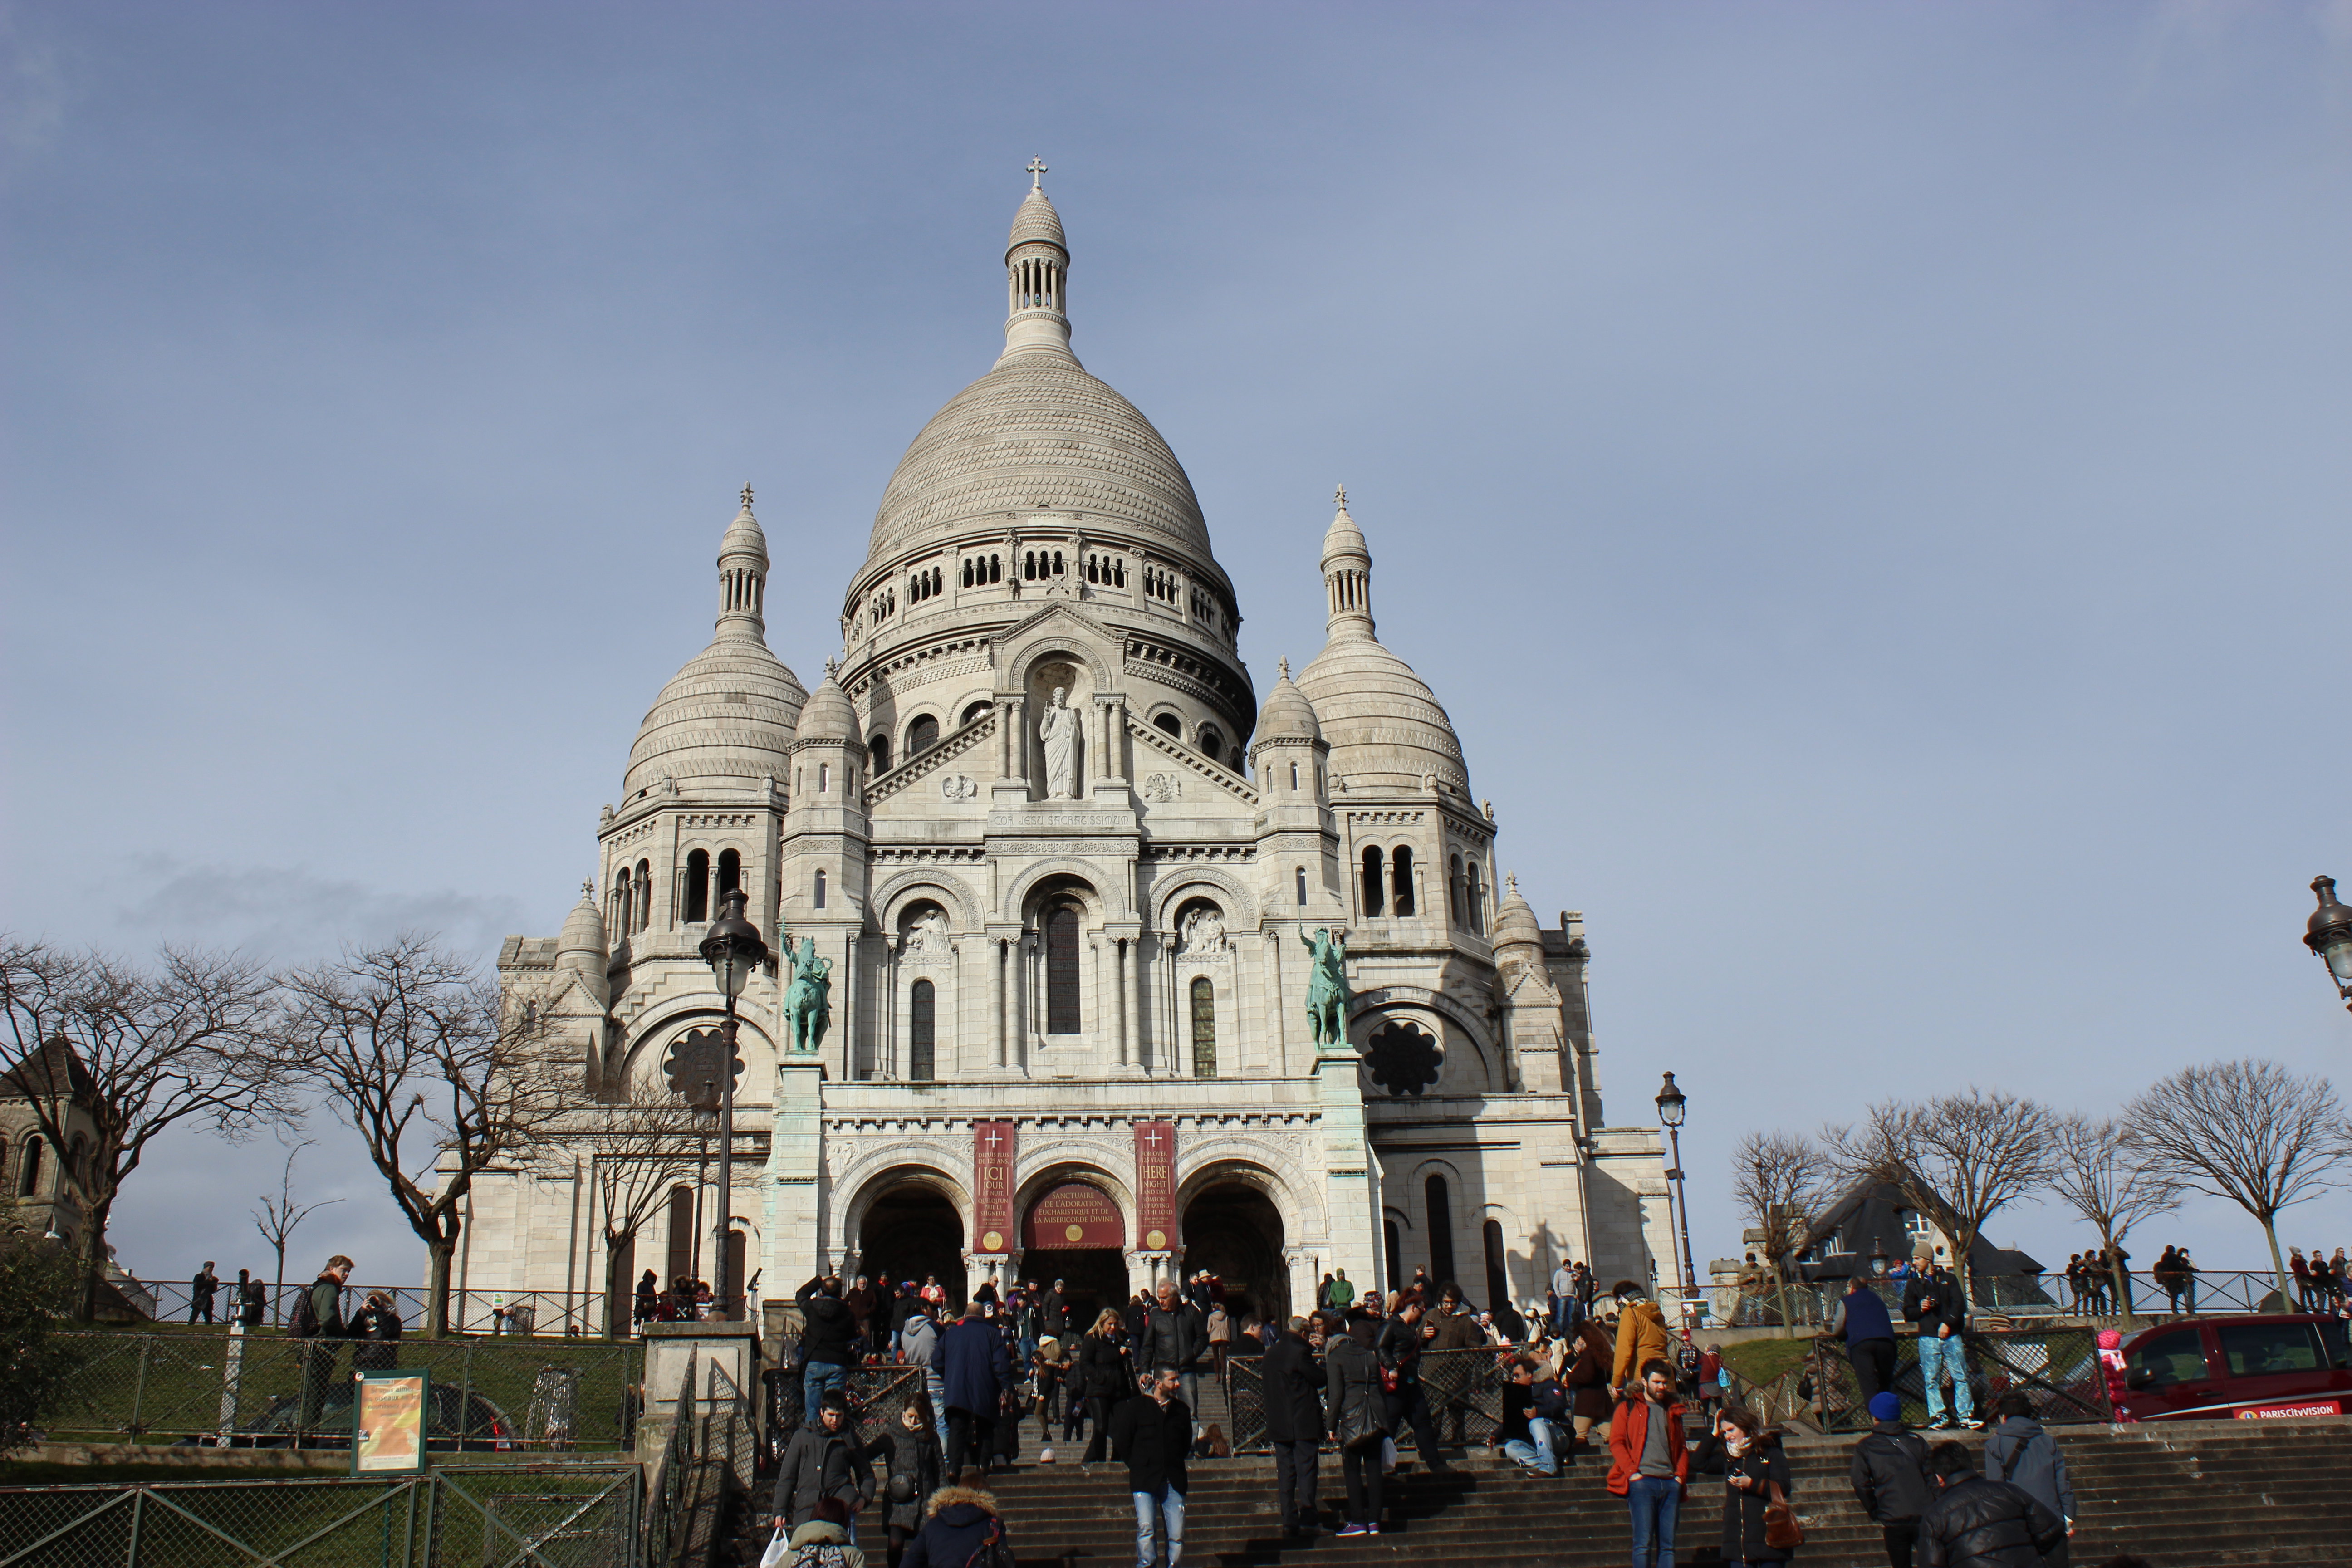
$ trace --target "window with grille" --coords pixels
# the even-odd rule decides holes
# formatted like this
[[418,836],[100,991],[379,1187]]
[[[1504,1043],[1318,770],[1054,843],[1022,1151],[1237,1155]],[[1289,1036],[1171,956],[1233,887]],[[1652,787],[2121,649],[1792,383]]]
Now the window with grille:
[[1192,1073],[1195,1078],[1213,1079],[1217,1076],[1215,1013],[1213,983],[1205,975],[1192,981],[1191,992],[1192,1052]]

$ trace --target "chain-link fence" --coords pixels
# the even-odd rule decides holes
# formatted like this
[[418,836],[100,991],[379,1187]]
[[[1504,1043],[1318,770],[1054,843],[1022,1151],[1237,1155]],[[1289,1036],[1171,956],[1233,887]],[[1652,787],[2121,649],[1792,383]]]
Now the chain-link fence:
[[[1990,1415],[1993,1400],[2015,1389],[2033,1401],[2038,1418],[2047,1424],[2107,1423],[2114,1418],[2097,1354],[2095,1331],[2084,1327],[1965,1333],[1964,1359],[1973,1409],[1980,1420]],[[1810,1365],[1814,1415],[1831,1432],[1864,1431],[1873,1424],[1843,1341],[1816,1340]],[[1893,1391],[1902,1399],[1904,1422],[1923,1426],[1929,1409],[1915,1336],[1899,1336]],[[1957,1403],[1947,1373],[1943,1408],[1954,1411]]]
[[638,1473],[635,1466],[519,1465],[444,1468],[414,1475],[305,1480],[232,1480],[0,1488],[0,1568],[641,1568]]
[[89,1332],[64,1336],[88,1355],[46,1426],[50,1436],[67,1441],[182,1441],[264,1447],[348,1445],[352,1417],[352,1373],[356,1367],[424,1368],[432,1375],[427,1439],[436,1450],[619,1449],[632,1442],[629,1426],[643,1369],[643,1346],[631,1342],[491,1340],[299,1341],[280,1336]]
[[646,1536],[647,1563],[656,1568],[707,1562],[739,1500],[752,1488],[758,1454],[757,1415],[748,1390],[740,1384],[724,1362],[690,1352],[677,1388],[669,1433],[649,1484]]

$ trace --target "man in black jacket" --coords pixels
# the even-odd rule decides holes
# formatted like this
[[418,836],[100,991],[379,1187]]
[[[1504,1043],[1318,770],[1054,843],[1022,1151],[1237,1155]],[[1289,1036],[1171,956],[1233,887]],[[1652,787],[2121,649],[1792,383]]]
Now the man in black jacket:
[[856,1516],[875,1494],[876,1485],[870,1463],[851,1426],[845,1397],[836,1390],[824,1396],[816,1420],[800,1427],[784,1451],[772,1500],[772,1528],[796,1529],[814,1516],[818,1501],[826,1497],[840,1498],[848,1507],[847,1531],[850,1544],[855,1545]]
[[1156,1568],[1155,1527],[1164,1521],[1167,1548],[1165,1561],[1172,1568],[1181,1559],[1188,1479],[1185,1462],[1191,1444],[1193,1417],[1191,1407],[1178,1397],[1181,1381],[1174,1369],[1160,1368],[1150,1374],[1145,1390],[1150,1396],[1122,1401],[1110,1420],[1112,1456],[1127,1465],[1135,1515],[1138,1568]]
[[1326,1374],[1316,1360],[1324,1335],[1320,1318],[1311,1326],[1307,1319],[1294,1317],[1263,1358],[1261,1391],[1267,1437],[1275,1451],[1278,1509],[1285,1535],[1300,1536],[1312,1533],[1318,1515],[1318,1453],[1325,1430],[1319,1396]]
[[851,1343],[856,1331],[853,1314],[842,1300],[843,1285],[838,1276],[820,1276],[806,1282],[796,1294],[795,1301],[803,1314],[804,1325],[801,1340],[803,1358],[803,1426],[812,1427],[818,1422],[821,1400],[826,1392],[845,1389],[845,1369],[855,1360]]
[[2065,1523],[2031,1494],[2011,1484],[1986,1478],[1974,1470],[1972,1454],[1958,1442],[1945,1441],[1930,1449],[1929,1468],[1939,1494],[1920,1521],[1924,1568],[2040,1568],[2045,1554],[2065,1542]]
[[1894,1392],[1876,1393],[1868,1403],[1874,1428],[1853,1447],[1850,1466],[1850,1484],[1864,1510],[1881,1526],[1890,1568],[1912,1568],[1922,1518],[1934,1500],[1934,1489],[1927,1472],[1928,1443],[1900,1422],[1900,1399]]
[[[1904,1292],[1904,1315],[1918,1326],[1917,1358],[1927,1405],[1927,1426],[1934,1428],[1977,1427],[1963,1341],[1969,1309],[1965,1289],[1951,1270],[1923,1256]],[[1957,1420],[1948,1415],[1940,1381],[1945,1373],[1951,1377]]]
[[1136,1359],[1139,1366],[1154,1371],[1171,1370],[1179,1375],[1183,1403],[1188,1409],[1198,1410],[1198,1360],[1207,1348],[1206,1321],[1199,1306],[1182,1300],[1174,1282],[1162,1280],[1158,1289],[1158,1304],[1148,1315]]
[[1446,1473],[1450,1468],[1438,1450],[1438,1434],[1421,1380],[1422,1347],[1436,1334],[1436,1326],[1425,1320],[1420,1300],[1407,1293],[1403,1306],[1381,1326],[1375,1346],[1382,1366],[1395,1374],[1396,1389],[1385,1394],[1390,1433],[1398,1435],[1410,1426],[1425,1469],[1432,1474]]

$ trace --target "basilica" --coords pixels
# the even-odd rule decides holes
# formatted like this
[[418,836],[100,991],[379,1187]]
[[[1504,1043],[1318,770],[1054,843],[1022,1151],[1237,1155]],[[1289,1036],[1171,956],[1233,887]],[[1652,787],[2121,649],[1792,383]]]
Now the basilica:
[[[1184,468],[1149,420],[1072,353],[1064,226],[1035,177],[1009,233],[1004,352],[919,432],[883,491],[865,564],[845,588],[839,647],[812,690],[770,649],[762,609],[771,554],[749,490],[718,542],[716,634],[654,700],[598,830],[596,878],[555,938],[509,938],[500,982],[546,1013],[588,1124],[660,1076],[673,1043],[713,1026],[726,1001],[697,948],[726,894],[740,892],[771,948],[803,944],[828,971],[830,1028],[801,1049],[782,1016],[791,964],[755,976],[742,994],[732,1190],[722,1203],[694,1160],[634,1236],[607,1243],[591,1151],[552,1140],[543,1161],[477,1180],[458,1283],[477,1294],[712,1271],[711,1247],[729,1246],[759,1295],[786,1296],[816,1269],[940,1281],[957,1298],[989,1276],[1064,1280],[1073,1297],[1114,1300],[1172,1271],[1214,1270],[1247,1313],[1304,1310],[1326,1274],[1383,1286],[1425,1269],[1477,1302],[1538,1300],[1557,1264],[1584,1258],[1602,1279],[1668,1280],[1674,1269],[1659,1131],[1605,1119],[1579,914],[1545,928],[1498,860],[1496,812],[1474,795],[1462,744],[1435,694],[1376,634],[1373,553],[1341,490],[1322,544],[1328,640],[1310,663],[1260,688],[1238,653],[1239,605]],[[1327,954],[1344,1004],[1313,1016],[1309,994]],[[1409,556],[1438,546],[1400,523],[1384,547]]]

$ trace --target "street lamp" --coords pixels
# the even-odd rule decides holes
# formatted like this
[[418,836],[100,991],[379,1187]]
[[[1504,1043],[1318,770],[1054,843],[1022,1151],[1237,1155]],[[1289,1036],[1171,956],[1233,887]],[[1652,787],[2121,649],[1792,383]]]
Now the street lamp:
[[1665,1072],[1662,1088],[1655,1100],[1661,1121],[1669,1132],[1672,1150],[1672,1165],[1664,1174],[1674,1185],[1675,1206],[1678,1209],[1682,1261],[1682,1284],[1686,1302],[1696,1298],[1696,1285],[1687,1224],[1686,1194],[1679,1154],[1679,1130],[1685,1120],[1687,1097],[1677,1088],[1673,1072]]
[[2326,963],[2341,995],[2352,1007],[2352,909],[2340,902],[2335,894],[2336,879],[2322,875],[2310,885],[2317,900],[2317,908],[2309,919],[2304,941],[2307,946]]
[[747,896],[739,889],[721,894],[719,917],[711,922],[698,950],[711,968],[727,1002],[718,1076],[719,1082],[719,1141],[717,1253],[713,1271],[715,1305],[720,1318],[731,1320],[737,1315],[736,1291],[727,1244],[731,1220],[732,1102],[737,1058],[737,1000],[754,971],[766,963],[770,951],[757,929],[743,917]]

